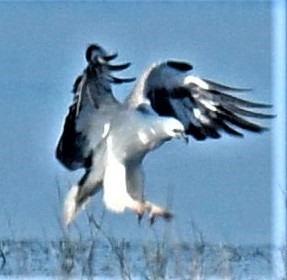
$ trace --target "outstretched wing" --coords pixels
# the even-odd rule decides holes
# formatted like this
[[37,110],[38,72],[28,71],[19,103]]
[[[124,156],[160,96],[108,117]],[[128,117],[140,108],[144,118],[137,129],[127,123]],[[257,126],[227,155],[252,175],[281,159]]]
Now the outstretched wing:
[[117,54],[110,55],[102,48],[97,45],[90,45],[86,51],[86,59],[88,64],[84,71],[76,80],[73,87],[74,101],[70,108],[64,124],[63,131],[56,149],[56,157],[67,169],[74,170],[83,167],[89,167],[91,163],[91,159],[93,151],[102,137],[105,124],[108,123],[114,112],[121,105],[113,95],[111,85],[113,83],[121,83],[134,81],[134,79],[115,78],[111,73],[115,71],[123,70],[129,67],[130,63],[118,65],[112,65],[108,62],[117,57]]
[[270,108],[270,105],[245,100],[235,96],[236,93],[250,90],[230,87],[213,81],[196,77],[189,74],[192,69],[192,65],[184,62],[176,61],[168,61],[157,65],[153,65],[148,69],[144,73],[137,83],[129,98],[128,96],[127,103],[132,107],[136,107],[143,103],[147,103],[151,105],[155,112],[164,116],[172,116],[181,121],[185,128],[186,133],[198,140],[204,140],[207,138],[217,138],[221,137],[220,132],[224,131],[230,135],[242,137],[243,135],[240,129],[255,132],[261,132],[266,129],[249,118],[265,119],[274,117],[272,115],[254,111],[254,109],[263,109]]

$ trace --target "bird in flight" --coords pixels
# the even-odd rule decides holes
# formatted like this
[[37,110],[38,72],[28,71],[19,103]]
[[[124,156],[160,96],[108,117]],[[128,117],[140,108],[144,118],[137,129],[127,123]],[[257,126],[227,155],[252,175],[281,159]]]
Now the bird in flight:
[[238,137],[243,137],[243,131],[249,131],[259,133],[267,129],[259,124],[255,123],[253,119],[262,119],[273,118],[271,114],[263,113],[261,110],[271,108],[269,104],[260,103],[240,98],[235,94],[250,90],[227,86],[210,80],[197,77],[189,74],[193,67],[190,63],[174,60],[169,60],[154,64],[147,68],[138,79],[130,93],[123,102],[119,102],[113,94],[111,85],[134,82],[134,78],[117,78],[114,73],[128,68],[131,63],[117,64],[110,63],[116,58],[117,54],[110,54],[103,48],[96,44],[91,44],[86,51],[86,57],[87,65],[81,75],[75,80],[73,88],[73,102],[65,119],[63,129],[56,150],[56,157],[67,169],[74,170],[82,168],[86,171],[79,182],[71,187],[64,202],[64,222],[67,226],[73,221],[77,213],[85,207],[92,196],[103,189],[103,202],[109,210],[120,213],[128,209],[135,212],[140,220],[147,213],[151,224],[157,216],[169,220],[173,216],[169,211],[145,199],[144,194],[144,175],[142,163],[147,154],[171,139],[178,138],[186,140],[190,138],[201,141],[211,138],[216,139],[221,137],[221,132]]

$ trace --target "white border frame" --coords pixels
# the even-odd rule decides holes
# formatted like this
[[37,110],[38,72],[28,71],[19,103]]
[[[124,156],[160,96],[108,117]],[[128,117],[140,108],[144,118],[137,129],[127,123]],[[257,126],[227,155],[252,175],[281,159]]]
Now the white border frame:
[[273,172],[272,184],[273,188],[272,207],[272,222],[273,226],[272,231],[273,259],[273,275],[274,279],[286,279],[286,254],[284,257],[284,250],[286,250],[286,218],[287,200],[286,177],[286,108],[286,31],[286,4],[284,0],[273,0],[272,11],[272,30],[273,63],[273,67],[272,71],[273,75],[273,102],[275,106],[274,112],[276,112],[277,116],[274,122],[272,147],[272,160]]

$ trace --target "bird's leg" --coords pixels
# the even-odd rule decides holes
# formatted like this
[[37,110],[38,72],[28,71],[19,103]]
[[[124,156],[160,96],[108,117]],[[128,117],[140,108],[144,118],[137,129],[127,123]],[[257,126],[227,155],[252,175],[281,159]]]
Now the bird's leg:
[[142,201],[136,200],[130,197],[128,197],[127,201],[129,201],[126,206],[129,209],[133,211],[137,215],[138,223],[140,223],[144,214],[145,210],[146,211],[145,207],[145,203]]
[[137,218],[139,226],[143,217],[144,213],[137,213]]
[[145,211],[145,207],[144,203],[140,201],[136,201],[137,203],[136,208],[135,206],[135,211],[137,215],[138,221],[139,225],[140,224],[143,217]]
[[157,217],[161,217],[168,221],[174,216],[171,213],[157,205],[152,203],[148,201],[144,201],[132,200],[129,206],[128,207],[136,213],[138,220],[139,224],[140,223],[145,212],[149,212],[149,218],[151,226],[155,221],[156,216]]
[[144,202],[145,208],[145,210],[149,212],[149,217],[151,226],[154,223],[155,219],[155,218],[159,216],[164,218],[165,220],[169,221],[173,216],[171,213],[164,209],[148,201],[146,201]]

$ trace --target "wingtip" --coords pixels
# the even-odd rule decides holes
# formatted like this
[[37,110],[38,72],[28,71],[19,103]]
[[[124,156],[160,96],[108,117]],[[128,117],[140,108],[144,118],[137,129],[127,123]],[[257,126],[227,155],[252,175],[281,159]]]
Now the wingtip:
[[89,62],[91,61],[93,56],[93,52],[95,51],[99,52],[104,50],[98,45],[96,44],[90,44],[87,48],[85,54],[86,61]]
[[127,69],[129,66],[130,68],[131,63],[129,62],[125,63],[116,65],[113,65],[107,64],[107,67],[109,71],[119,71]]
[[109,81],[112,83],[117,84],[128,83],[133,82],[137,79],[133,77],[131,78],[118,78],[113,76],[109,76]]
[[114,59],[118,56],[118,53],[117,52],[112,54],[104,56],[103,55],[103,59],[107,62],[108,62]]

